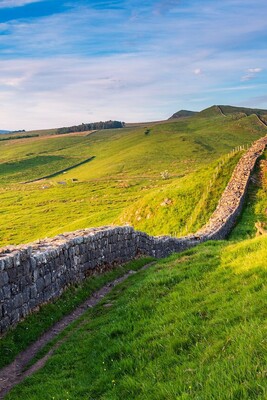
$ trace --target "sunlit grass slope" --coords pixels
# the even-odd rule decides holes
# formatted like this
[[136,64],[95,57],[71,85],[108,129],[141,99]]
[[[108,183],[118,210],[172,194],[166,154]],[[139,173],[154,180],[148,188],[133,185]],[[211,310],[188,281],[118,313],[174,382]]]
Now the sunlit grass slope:
[[[131,277],[118,287],[93,310],[88,311],[80,326],[71,328],[65,343],[59,347],[44,368],[16,388],[7,396],[7,400],[18,399],[40,400],[53,399],[86,400],[90,399],[109,400],[115,399],[158,400],[196,399],[211,400],[253,400],[267,398],[267,318],[266,304],[267,292],[267,236],[255,238],[255,221],[266,221],[267,163],[264,155],[255,173],[244,212],[229,241],[209,242],[157,262],[154,266]],[[117,197],[121,200],[120,213],[128,205],[129,218],[137,211],[128,199],[134,199],[138,207],[143,199],[145,205],[151,202],[155,211],[161,198],[173,200],[182,196],[183,201],[175,203],[175,216],[185,215],[182,207],[187,203],[192,215],[191,228],[196,227],[197,221],[202,222],[201,215],[210,209],[241,153],[237,152],[221,165],[223,157],[219,160],[218,155],[181,178],[172,177],[166,180],[156,178],[131,178],[94,181],[95,187],[91,186],[92,202],[96,196],[95,211],[99,202],[104,210],[109,206],[111,214]],[[46,190],[59,198],[64,193],[60,201],[70,198],[70,202],[54,203],[58,209],[50,215],[56,215],[64,203],[70,213],[76,199],[80,199],[82,208],[85,188],[92,185],[93,180],[58,186],[54,182],[49,189],[43,190],[42,203],[46,202]],[[34,185],[24,186],[28,201],[36,202],[32,195],[42,193],[37,183],[37,189]],[[161,229],[165,228],[163,216],[156,211],[153,217]],[[208,193],[202,191],[200,182],[213,181]],[[243,117],[237,122],[251,130],[249,118]],[[165,222],[172,218],[171,214],[165,214]],[[70,298],[66,297],[65,307],[69,307]],[[197,206],[193,205],[192,197],[196,197]],[[162,210],[168,210],[168,206],[162,206]],[[59,217],[64,221],[64,212]],[[107,181],[111,187],[108,193]],[[248,136],[255,133],[247,131]],[[27,334],[21,330],[22,337]],[[85,214],[83,209],[79,217]]]
[[192,231],[202,225],[214,209],[224,188],[241,153],[241,151],[232,157],[215,173],[218,162],[214,162],[211,166],[203,168],[180,179],[174,178],[164,180],[160,178],[150,179],[140,178],[124,180],[106,180],[69,183],[65,185],[44,183],[16,186],[0,189],[1,209],[1,223],[2,243],[21,243],[44,237],[50,237],[59,233],[92,226],[100,226],[113,222],[119,224],[129,223],[152,234],[161,234],[165,233],[182,234],[186,230]]
[[79,136],[62,136],[60,137],[49,136],[43,137],[37,137],[4,142],[0,142],[1,161],[0,168],[0,184],[16,183],[34,179],[47,175],[71,166],[91,156],[90,152],[86,144],[86,139]]
[[245,207],[238,224],[232,232],[230,236],[231,240],[240,240],[254,237],[256,232],[255,223],[260,222],[266,225],[267,221],[267,207],[266,209],[267,201],[267,168],[266,151],[257,164],[257,168],[256,168],[249,186],[248,194]]
[[204,164],[211,162],[223,154],[227,153],[235,146],[246,144],[265,134],[266,130],[255,116],[237,119],[231,116],[227,117],[217,116],[212,118],[202,118],[194,117],[183,121],[171,122],[167,124],[157,124],[148,128],[149,134],[144,134],[147,129],[107,131],[97,132],[88,138],[91,152],[96,158],[93,163],[78,168],[66,174],[65,178],[77,178],[82,180],[107,177],[125,177],[140,176],[151,177],[158,176],[163,170],[168,170],[171,176],[179,176],[193,171]]
[[[45,368],[13,390],[7,399],[25,398],[30,399],[86,399],[90,398],[105,399],[151,399],[155,400],[190,399],[253,399],[265,399],[267,394],[266,363],[267,346],[266,341],[267,327],[266,318],[267,236],[237,242],[218,242],[208,243],[158,262],[155,266],[132,277],[119,287],[94,310],[87,313],[80,328],[74,329],[65,343],[48,362]],[[249,231],[252,238],[255,220],[264,218],[265,212],[263,201],[266,197],[266,164],[264,156],[254,178],[244,213],[235,231],[234,239],[242,239]],[[8,358],[8,348],[14,352],[16,332],[20,332],[21,342],[29,340],[28,331],[19,327],[5,339],[4,354]],[[37,315],[30,328],[32,336],[39,325]],[[72,306],[73,298],[63,298],[64,309]]]
[[[265,134],[267,130],[254,115],[247,117],[239,115],[225,117],[220,115],[210,118],[198,117],[172,122],[166,122],[115,130],[98,131],[87,136],[74,135],[46,136],[0,142],[0,200],[1,204],[0,217],[0,245],[22,243],[76,229],[107,224],[129,222],[136,227],[154,234],[170,233],[179,234],[194,230],[204,223],[214,208],[240,154],[228,160],[218,174],[214,177],[214,173],[220,162],[234,147],[250,143]],[[95,157],[91,161],[53,178],[31,184],[20,183],[52,174],[77,164],[91,157]],[[167,171],[167,179],[162,179],[163,171]],[[168,205],[160,205],[167,199]],[[208,199],[204,196],[209,188]]]
[[240,115],[246,116],[255,114],[259,116],[266,116],[267,114],[267,110],[263,109],[250,108],[244,107],[239,107],[224,105],[214,105],[202,111],[197,115],[199,116],[203,116],[210,117],[218,115],[223,115],[227,116],[232,115],[236,117],[237,115],[242,116]]
[[131,278],[115,290],[104,302],[113,305],[108,307],[101,305],[87,314],[84,322],[56,352],[45,368],[16,388],[7,399],[78,399],[124,399],[157,400],[188,399],[223,400],[236,399],[249,400],[267,398],[266,364],[267,345],[266,340],[267,330],[266,315],[267,237],[248,240],[238,244],[208,243],[157,263],[154,267]]
[[235,166],[242,153],[243,152],[237,152],[229,158],[217,160],[206,167],[178,179],[172,179],[166,182],[164,187],[160,181],[154,189],[126,208],[116,221],[120,224],[129,224],[140,230],[145,231],[152,235],[163,234],[182,235],[197,230],[204,224],[215,209],[217,205],[222,193],[228,182]]

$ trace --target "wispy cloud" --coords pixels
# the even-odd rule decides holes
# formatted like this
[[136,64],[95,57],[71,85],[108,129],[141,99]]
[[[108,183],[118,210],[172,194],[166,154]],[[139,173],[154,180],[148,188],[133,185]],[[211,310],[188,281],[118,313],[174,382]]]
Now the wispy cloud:
[[204,72],[199,68],[195,68],[193,72],[195,75],[200,75]]
[[242,76],[241,81],[248,81],[254,79],[257,75],[258,74],[262,72],[264,70],[261,68],[248,68],[245,75]]
[[44,1],[42,0],[0,0],[0,8],[9,8],[20,7],[29,4]]
[[[56,0],[65,7],[56,13],[51,0],[51,14],[44,17],[42,11],[47,3],[41,3],[36,6],[32,17],[14,18],[10,8],[10,20],[0,24],[0,47],[2,60],[0,66],[0,93],[1,107],[0,114],[1,128],[22,129],[57,126],[107,118],[117,118],[129,121],[166,118],[180,108],[203,108],[214,103],[237,103],[246,98],[251,99],[264,95],[266,79],[267,55],[265,36],[267,25],[265,14],[267,7],[266,0],[227,0],[218,3],[211,0],[185,2],[181,0],[142,1],[110,0],[101,1],[77,0]],[[27,0],[9,0],[9,4],[26,6]],[[0,0],[0,8],[8,0]]]

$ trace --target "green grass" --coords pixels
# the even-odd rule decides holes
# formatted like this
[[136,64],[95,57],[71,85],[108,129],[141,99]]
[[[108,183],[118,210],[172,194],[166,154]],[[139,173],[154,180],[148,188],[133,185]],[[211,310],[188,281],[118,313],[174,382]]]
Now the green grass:
[[86,139],[80,136],[58,137],[49,136],[51,137],[38,137],[4,142],[0,142],[1,159],[0,178],[0,185],[5,186],[11,183],[16,183],[34,179],[57,172],[59,170],[65,169],[86,159],[92,156],[86,144]]
[[[216,206],[220,196],[230,177],[233,169],[242,152],[229,159],[219,170],[219,174],[214,177],[218,162],[214,163],[180,179],[172,178],[165,180],[158,178],[152,179],[107,180],[73,183],[69,182],[65,185],[60,185],[53,181],[51,184],[39,183],[10,188],[0,188],[1,210],[0,214],[1,224],[1,244],[28,242],[41,237],[50,237],[60,233],[93,226],[99,226],[112,223],[119,224],[129,223],[137,229],[144,230],[151,234],[170,234],[177,235],[196,230],[207,220]],[[172,203],[166,206],[162,205],[167,197]],[[208,187],[211,181],[212,187]]]
[[13,390],[7,399],[23,398],[28,399],[146,399],[156,400],[167,399],[265,399],[267,392],[266,369],[267,334],[266,313],[266,283],[267,271],[265,261],[267,254],[267,237],[245,241],[239,244],[209,243],[158,262],[155,266],[132,277],[114,290],[104,302],[112,303],[113,307],[106,308],[100,305],[88,313],[85,321],[57,351],[44,368]]
[[[254,115],[248,117],[240,118],[217,116],[212,118],[196,117],[180,121],[159,123],[121,129],[95,132],[87,136],[44,136],[4,142],[0,142],[1,157],[0,172],[0,224],[1,228],[0,245],[24,243],[71,230],[87,227],[130,222],[135,227],[154,234],[182,234],[196,229],[207,220],[217,201],[223,188],[230,176],[233,166],[230,161],[225,165],[221,174],[214,180],[214,170],[220,159],[236,146],[248,144],[266,133],[266,129]],[[19,183],[56,173],[61,170],[82,162],[94,156],[93,160],[52,178],[37,183],[24,185]],[[167,208],[160,205],[167,197],[173,201]],[[211,179],[214,183],[207,199],[205,193]],[[160,173],[168,169],[169,179],[163,180]],[[144,134],[149,127],[149,135]],[[73,178],[78,182],[72,183]]]
[[124,275],[128,270],[137,270],[152,261],[153,259],[148,257],[144,257],[130,262],[103,273],[104,274],[89,277],[79,284],[68,287],[63,293],[60,298],[51,303],[41,306],[39,311],[28,316],[14,328],[7,332],[0,340],[0,368],[11,362],[17,354],[24,350],[32,343],[36,341],[39,337],[64,316],[69,314],[74,309],[88,298],[94,292],[103,287],[106,283],[110,282],[119,277]]
[[[76,324],[68,328],[69,338],[56,352],[43,369],[13,390],[6,399],[115,399],[200,399],[265,399],[267,394],[266,371],[267,329],[266,318],[267,236],[234,242],[209,242],[182,253],[157,262],[155,266],[132,277],[114,289],[100,305],[85,315],[80,326]],[[53,323],[103,284],[130,269],[137,269],[149,260],[142,260],[137,264],[128,265],[124,270],[120,269],[85,282],[82,288],[69,289],[57,303],[44,306],[40,312],[29,317],[3,339],[0,359],[3,365],[14,357],[17,352],[24,348]],[[251,188],[246,206],[233,238],[242,240],[249,226],[252,237],[254,221],[265,214],[262,205],[266,183],[266,175],[258,169],[255,174],[261,173],[262,184]],[[102,307],[106,303],[113,303],[113,308]],[[259,210],[256,217],[250,210]]]
[[226,106],[222,105],[220,107],[225,114],[232,114],[237,112],[238,113],[243,113],[247,115],[255,114],[260,115],[267,115],[267,110],[263,109],[251,108],[244,107],[240,107]]
[[170,175],[174,177],[193,172],[202,166],[212,162],[232,150],[236,146],[250,143],[266,133],[266,130],[254,115],[237,121],[231,118],[219,116],[212,118],[199,118],[195,117],[190,119],[151,126],[149,135],[145,135],[145,129],[128,129],[109,132],[98,132],[89,136],[92,154],[96,156],[95,162],[88,166],[82,166],[67,174],[65,178],[77,178],[83,180],[107,177],[127,178],[141,176],[153,178],[158,176],[163,170],[168,170]]
[[246,201],[246,205],[239,220],[239,222],[233,231],[231,232],[230,239],[235,241],[254,237],[256,232],[255,223],[261,221],[259,222],[267,223],[266,203],[267,189],[267,180],[266,157],[266,151],[257,164],[255,171],[253,175],[253,181],[250,182],[250,184]]
[[212,117],[220,115],[231,116],[234,118],[239,118],[250,115],[255,114],[261,116],[266,116],[267,114],[267,110],[261,109],[242,107],[237,107],[225,105],[214,105],[202,111],[198,114],[198,118],[199,116],[208,117]]
[[145,231],[152,235],[156,234],[171,234],[177,236],[196,231],[206,222],[216,207],[220,197],[230,178],[234,168],[242,152],[238,152],[229,158],[221,159],[212,163],[207,167],[182,177],[178,180],[173,179],[164,186],[161,183],[146,195],[141,196],[139,200],[133,203],[130,207],[126,208],[120,217],[115,222],[122,224],[128,223],[139,230]]
[[[116,400],[125,399],[156,400],[189,399],[212,400],[267,399],[266,368],[267,364],[266,277],[267,237],[253,238],[255,220],[266,221],[266,173],[264,169],[261,182],[251,187],[245,210],[231,236],[231,242],[210,242],[160,261],[154,266],[131,277],[113,290],[103,302],[84,316],[81,326],[69,327],[70,336],[42,370],[17,387],[8,395],[6,399],[80,399]],[[211,110],[204,115],[184,120],[94,133],[87,137],[34,138],[0,143],[2,161],[6,167],[0,173],[0,217],[2,244],[30,241],[38,237],[51,236],[64,231],[116,222],[129,222],[136,227],[154,234],[170,233],[175,234],[197,229],[204,224],[215,207],[241,152],[221,163],[224,157],[233,147],[249,143],[266,134],[266,129],[254,115],[247,117],[242,114],[225,117]],[[139,269],[145,260],[86,281],[82,286],[70,289],[54,304],[44,305],[39,313],[32,315],[1,339],[0,352],[1,365],[10,362],[16,354],[103,284],[130,269]],[[96,156],[92,162],[78,167],[61,176],[39,183],[19,186],[18,181],[31,179],[66,168],[91,156]],[[159,174],[168,169],[169,179],[163,180]],[[103,303],[112,303],[113,307],[103,307]],[[160,204],[167,199],[171,202],[166,206]],[[78,179],[77,183],[70,182],[72,178]],[[60,179],[65,185],[57,184]]]

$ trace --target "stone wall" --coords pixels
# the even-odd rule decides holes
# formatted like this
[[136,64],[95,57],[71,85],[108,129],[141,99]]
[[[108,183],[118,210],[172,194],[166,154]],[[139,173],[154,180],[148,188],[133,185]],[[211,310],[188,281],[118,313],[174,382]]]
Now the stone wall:
[[194,235],[177,238],[166,236],[153,237],[127,226],[119,227],[106,227],[81,230],[30,244],[16,247],[9,246],[0,250],[0,334],[2,334],[9,328],[44,303],[58,297],[67,286],[73,283],[81,281],[94,270],[131,260],[140,254],[153,256],[159,258],[167,256],[174,252],[178,252],[194,246],[201,242],[212,239],[223,239],[227,237],[241,211],[250,177],[258,157],[262,154],[267,143],[267,136],[257,141],[239,161],[215,211],[206,225]]

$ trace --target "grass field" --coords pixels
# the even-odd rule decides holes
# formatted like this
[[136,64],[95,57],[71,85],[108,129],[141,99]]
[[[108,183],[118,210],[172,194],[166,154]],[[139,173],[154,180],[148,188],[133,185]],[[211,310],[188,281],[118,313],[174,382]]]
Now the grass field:
[[[45,367],[11,392],[7,399],[90,399],[108,400],[131,399],[149,400],[192,399],[222,400],[237,399],[243,400],[265,399],[267,394],[266,365],[267,360],[266,287],[267,270],[265,261],[267,254],[267,237],[245,240],[238,243],[217,242],[209,243],[157,262],[155,266],[132,277],[114,290],[96,309],[89,311],[78,328],[73,329],[72,334],[47,363]],[[112,307],[104,307],[108,302]]]
[[[225,117],[221,115],[195,117],[183,120],[129,127],[124,129],[100,131],[86,135],[45,135],[24,139],[0,142],[1,157],[0,172],[0,218],[1,230],[0,245],[23,243],[79,228],[104,225],[129,223],[152,234],[168,234],[179,235],[196,229],[205,222],[214,208],[223,189],[241,153],[230,159],[222,168],[220,174],[214,178],[214,172],[224,156],[237,146],[249,144],[266,133],[266,129],[254,115],[246,117],[239,115]],[[21,183],[55,173],[73,166],[91,157],[95,157],[91,161],[64,173],[59,174],[53,178],[30,184]],[[206,193],[211,181],[212,187],[207,198]],[[167,179],[162,179],[163,171],[167,171]],[[168,205],[163,204],[167,198]]]
[[[149,269],[133,276],[119,286],[93,310],[89,311],[82,319],[80,327],[76,324],[68,330],[69,337],[43,369],[17,387],[8,395],[6,399],[99,399],[103,400],[118,399],[162,400],[177,399],[253,399],[265,399],[267,394],[266,371],[267,332],[266,315],[266,275],[267,237],[254,238],[254,221],[265,219],[265,210],[262,206],[264,193],[266,199],[266,164],[262,160],[255,174],[255,183],[250,189],[247,204],[240,221],[232,235],[231,242],[210,242],[164,260],[159,261]],[[57,319],[107,280],[119,275],[128,269],[137,269],[150,260],[140,260],[110,274],[85,283],[81,288],[70,289],[57,304],[45,306],[40,313],[29,317],[5,337],[0,348],[2,365],[34,339],[44,329]],[[104,307],[108,303],[113,307]]]
[[[6,398],[10,400],[15,399],[118,400],[122,399],[159,400],[195,399],[206,400],[253,400],[267,398],[266,279],[267,236],[255,238],[255,221],[266,221],[267,162],[265,153],[255,172],[244,212],[230,237],[230,241],[210,242],[160,261],[147,270],[139,272],[117,287],[94,310],[89,310],[78,325],[69,328],[70,335],[47,363],[45,367],[13,390]],[[14,168],[7,180],[4,173],[0,189],[2,243],[20,242],[86,226],[94,226],[113,222],[130,223],[153,234],[169,233],[178,234],[198,229],[208,218],[215,206],[242,152],[238,150],[229,157],[225,157],[233,147],[247,144],[266,134],[266,129],[254,115],[218,115],[212,108],[203,115],[180,121],[108,132],[98,132],[86,137],[49,137],[26,139],[21,149],[18,140],[6,142],[5,162],[15,164],[24,160],[26,167],[31,158],[35,158],[37,170]],[[39,314],[32,315],[5,336],[0,347],[1,365],[5,364],[63,315],[68,312],[94,290],[109,279],[120,275],[129,268],[138,270],[148,260],[142,260],[68,291],[56,305],[46,305]],[[43,173],[55,173],[62,165],[66,168],[70,163],[92,155],[96,157],[93,161],[47,181],[23,185],[18,182]],[[49,164],[42,164],[41,159],[44,148],[47,156],[62,157]],[[162,179],[161,172],[168,169],[168,179]],[[30,141],[33,154],[27,156]]]

